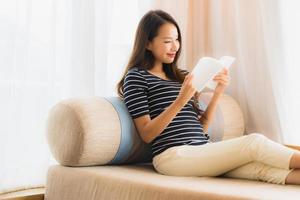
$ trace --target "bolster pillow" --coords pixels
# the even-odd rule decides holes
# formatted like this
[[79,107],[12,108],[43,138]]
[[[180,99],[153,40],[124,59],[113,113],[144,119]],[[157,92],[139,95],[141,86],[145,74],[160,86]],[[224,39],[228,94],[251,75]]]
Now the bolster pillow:
[[[86,166],[116,164],[123,164],[147,162],[151,162],[152,158],[150,144],[144,143],[137,132],[132,119],[122,99],[118,97],[91,97],[89,98],[75,98],[63,100],[55,105],[49,112],[47,122],[47,140],[51,151],[54,157],[60,164],[68,166]],[[220,100],[217,107],[214,119],[209,128],[208,133],[212,141],[218,141],[243,135],[244,131],[244,123],[241,110],[236,101],[229,96],[224,94]],[[211,98],[213,93],[202,93],[200,97],[200,108],[205,109]]]

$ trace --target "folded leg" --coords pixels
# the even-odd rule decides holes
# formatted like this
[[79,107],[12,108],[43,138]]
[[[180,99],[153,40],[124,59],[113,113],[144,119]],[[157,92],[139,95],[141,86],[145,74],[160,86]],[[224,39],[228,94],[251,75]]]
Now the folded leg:
[[251,162],[249,163],[244,165],[236,168],[222,175],[222,176],[226,177],[235,178],[246,179],[260,181],[278,184],[285,184],[286,178],[288,175],[293,169],[288,170],[286,169],[278,168],[258,162]]

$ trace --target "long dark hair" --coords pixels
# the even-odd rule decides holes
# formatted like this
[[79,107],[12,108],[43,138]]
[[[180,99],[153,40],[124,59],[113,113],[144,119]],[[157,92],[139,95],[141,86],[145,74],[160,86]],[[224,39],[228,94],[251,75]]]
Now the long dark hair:
[[[136,67],[140,69],[146,69],[151,70],[154,66],[155,58],[150,50],[146,48],[148,41],[152,41],[158,34],[159,28],[166,23],[170,23],[176,26],[178,34],[178,39],[180,46],[172,63],[163,63],[163,70],[169,79],[178,81],[179,83],[183,83],[186,75],[177,67],[177,61],[180,55],[181,51],[182,42],[181,33],[178,25],[176,21],[167,13],[161,10],[151,10],[144,15],[138,25],[135,35],[135,39],[132,53],[126,68],[121,79],[117,85],[117,91],[119,96],[123,99],[123,87],[125,76],[130,69]],[[193,105],[198,115],[202,115],[203,111],[199,108],[198,103],[198,97],[200,93],[196,92],[192,99],[193,99]]]

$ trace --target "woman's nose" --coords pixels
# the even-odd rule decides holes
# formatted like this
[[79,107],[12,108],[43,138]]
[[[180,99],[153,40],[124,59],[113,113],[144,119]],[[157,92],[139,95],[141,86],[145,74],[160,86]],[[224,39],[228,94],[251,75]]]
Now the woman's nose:
[[172,44],[172,50],[173,50],[177,51],[179,48],[179,42],[178,41],[174,41],[172,42],[173,46]]

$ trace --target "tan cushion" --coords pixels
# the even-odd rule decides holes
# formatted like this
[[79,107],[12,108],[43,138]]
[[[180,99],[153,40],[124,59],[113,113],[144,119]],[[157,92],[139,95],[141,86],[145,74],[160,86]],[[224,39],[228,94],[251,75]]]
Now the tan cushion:
[[[150,145],[146,145],[139,136],[133,122],[123,101],[117,97],[92,97],[88,98],[79,98],[67,99],[56,104],[49,112],[47,124],[47,137],[50,149],[54,157],[60,164],[70,166],[86,166],[111,164],[134,163],[151,161],[151,156]],[[210,126],[209,133],[213,142],[243,135],[244,131],[244,123],[242,113],[236,101],[228,95],[224,95],[220,100],[218,104],[214,120]],[[201,93],[200,102],[202,106],[206,107],[212,97],[212,93]]]
[[234,179],[222,177],[179,177],[162,175],[155,172],[151,165],[127,165],[125,166],[107,166],[85,167],[75,168],[59,166],[52,166],[49,170],[45,195],[45,199],[50,200],[66,199],[79,200],[91,200],[114,199],[131,200],[135,199],[148,200],[160,200],[165,199],[180,200],[184,199],[193,200],[203,199],[207,200],[212,199],[296,199],[300,198],[300,191],[299,186],[285,185],[278,185],[255,181],[238,179]]

